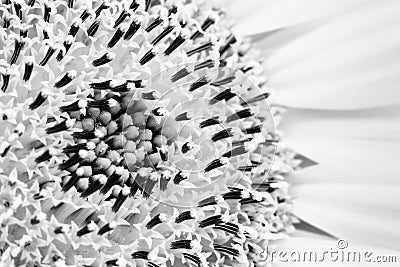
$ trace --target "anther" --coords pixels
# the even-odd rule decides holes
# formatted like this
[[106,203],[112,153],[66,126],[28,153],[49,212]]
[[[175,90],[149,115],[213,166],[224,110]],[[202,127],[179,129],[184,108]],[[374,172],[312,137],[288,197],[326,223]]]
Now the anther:
[[143,65],[147,63],[152,59],[158,54],[158,48],[154,47],[153,48],[146,52],[145,54],[139,61],[140,64]]
[[235,249],[227,246],[215,244],[213,246],[215,250],[232,256],[237,257],[241,254],[240,253],[237,249]]
[[95,20],[89,27],[87,30],[87,32],[88,36],[93,37],[96,33],[99,28],[100,24],[101,21],[99,20]]
[[59,165],[59,169],[61,170],[65,170],[71,167],[85,159],[89,156],[89,154],[87,150],[79,150],[78,153],[75,154],[70,157],[70,158]]
[[122,189],[114,203],[112,210],[113,212],[117,212],[120,208],[124,202],[128,197],[130,193],[130,189],[129,187],[125,185]]
[[75,37],[79,30],[81,23],[82,25],[82,20],[79,18],[75,18],[73,21],[68,33],[68,35],[70,35],[74,37]]
[[227,39],[225,44],[222,46],[221,46],[219,51],[220,55],[222,55],[229,49],[231,45],[237,42],[237,41],[236,37],[232,34],[230,34]]
[[237,134],[235,130],[232,128],[226,128],[217,133],[213,135],[211,139],[213,142],[217,142],[217,141],[225,139],[233,136]]
[[153,46],[157,44],[170,33],[172,32],[175,27],[170,25],[168,26],[154,39],[151,43]]
[[49,22],[50,18],[51,7],[46,4],[44,4],[44,13],[43,18],[45,22]]
[[56,152],[54,149],[49,149],[45,151],[35,159],[35,161],[36,163],[40,163],[51,159],[52,157]]
[[167,116],[169,115],[169,111],[166,108],[162,107],[158,107],[154,109],[153,108],[152,113],[156,116]]
[[107,48],[111,48],[114,47],[117,43],[124,35],[128,28],[127,25],[121,25],[116,31],[110,40],[107,45],[109,47]]
[[190,120],[193,116],[194,115],[190,112],[184,112],[180,114],[175,117],[175,120],[178,121],[183,121]]
[[176,217],[175,222],[177,223],[181,223],[187,220],[195,219],[196,217],[195,213],[192,211],[186,211],[184,212],[183,212]]
[[146,27],[145,31],[148,32],[152,31],[155,28],[164,22],[164,21],[160,16],[156,18]]
[[111,231],[116,228],[116,224],[115,222],[111,222],[109,223],[108,223],[101,227],[98,232],[98,235],[102,235],[106,233]]
[[88,105],[88,104],[87,100],[81,99],[82,100],[78,100],[70,104],[63,106],[62,106],[58,109],[62,112],[73,112],[78,111],[82,109],[87,107]]
[[96,67],[101,66],[110,62],[115,58],[116,54],[112,52],[108,52],[104,54],[103,54],[100,58],[93,60],[92,65]]
[[189,31],[186,29],[182,29],[180,35],[179,35],[173,40],[169,46],[165,51],[164,54],[168,56],[169,55],[173,52],[186,41],[189,37]]
[[237,93],[232,92],[230,88],[223,91],[212,98],[209,102],[210,105],[212,105],[218,102],[223,100],[228,101],[232,98],[238,95],[235,94]]
[[33,102],[29,105],[29,109],[33,110],[41,106],[46,100],[48,96],[45,94],[41,92],[39,92],[39,93]]
[[211,205],[215,205],[220,204],[223,200],[223,198],[219,196],[211,196],[209,197],[204,199],[198,202],[197,206],[199,207],[203,207]]
[[145,251],[137,251],[131,254],[133,260],[134,259],[141,259],[148,260],[148,256],[149,252]]
[[185,143],[182,146],[181,150],[183,154],[184,154],[188,152],[194,148],[195,146],[193,142],[189,141]]
[[149,229],[151,229],[160,224],[166,221],[167,219],[167,215],[163,213],[160,213],[155,216],[146,224],[146,228]]
[[75,121],[73,120],[65,120],[61,122],[57,124],[56,124],[53,126],[46,129],[46,133],[49,134],[53,134],[59,132],[64,131],[73,126]]
[[90,183],[88,188],[81,193],[81,197],[84,198],[85,198],[91,195],[102,188],[102,186],[106,183],[107,179],[107,177],[103,174],[100,174],[92,176],[93,177],[93,181]]
[[74,4],[74,0],[68,0],[68,6],[69,8],[73,8]]
[[80,16],[80,18],[82,22],[82,23],[86,21],[86,19],[90,17],[91,14],[90,13],[87,9],[85,9]]
[[191,92],[205,85],[209,84],[211,80],[210,79],[210,78],[206,76],[203,76],[196,81],[190,85],[189,90]]
[[18,19],[22,20],[22,9],[21,4],[20,4],[16,2],[14,2],[14,8],[16,15],[20,18]]
[[77,236],[79,237],[90,233],[95,231],[97,227],[97,226],[92,220],[89,224],[83,227],[77,231]]
[[231,75],[231,76],[226,77],[222,79],[211,83],[212,86],[216,86],[216,87],[224,85],[232,82],[236,78],[235,75]]
[[209,41],[211,42],[208,42],[187,52],[186,53],[188,57],[189,57],[197,53],[199,53],[203,51],[206,51],[212,49],[215,44],[214,43],[214,42]]
[[173,180],[174,184],[178,185],[180,182],[189,178],[189,175],[188,174],[181,171],[179,171],[175,176]]
[[123,38],[124,38],[125,41],[130,40],[133,36],[139,29],[141,27],[141,23],[142,23],[141,19],[137,18],[136,17],[130,25]]
[[244,109],[239,111],[234,114],[228,116],[226,120],[226,123],[228,123],[241,119],[247,118],[253,116],[254,116],[254,112],[250,109]]
[[96,14],[96,18],[100,15],[102,11],[109,8],[109,6],[103,2],[102,2],[100,6],[96,9],[95,14]]
[[56,50],[56,49],[50,46],[47,51],[45,56],[39,64],[41,66],[43,66],[47,64],[47,63],[55,52]]
[[63,87],[67,85],[76,77],[77,73],[75,70],[70,70],[72,71],[69,71],[59,80],[54,84],[54,87],[59,88]]
[[227,216],[219,215],[215,215],[210,217],[209,217],[199,222],[199,227],[202,228],[203,228],[217,224],[227,222],[229,218]]
[[[210,16],[204,21],[201,27],[202,31],[206,31],[209,27],[215,23],[216,19],[214,16]],[[192,40],[194,40],[201,36],[203,34],[199,31],[197,31],[189,38]]]
[[157,172],[152,172],[149,177],[148,177],[144,186],[143,192],[143,196],[148,199],[153,189],[156,184],[160,179],[160,174],[156,171]]
[[182,68],[184,69],[181,69],[171,77],[171,81],[174,82],[175,82],[187,76],[191,73],[187,68]]
[[125,10],[124,9],[116,20],[114,24],[114,28],[117,28],[129,15],[130,17],[130,13],[127,11]]
[[23,41],[15,40],[14,49],[14,51],[10,60],[10,65],[15,64],[19,56],[21,51],[23,48],[25,43]]
[[182,254],[184,257],[186,259],[194,263],[195,263],[196,266],[201,267],[202,265],[201,259],[196,255],[188,253],[182,253]]
[[258,125],[251,127],[244,130],[242,131],[246,134],[252,134],[261,133],[262,131],[262,127],[261,125]]
[[223,157],[222,158],[216,159],[209,163],[204,170],[204,172],[208,172],[212,170],[223,166],[229,164],[229,160],[227,158]]
[[270,95],[271,94],[267,92],[257,96],[245,101],[242,103],[241,104],[242,106],[247,105],[260,101],[267,99]]
[[6,73],[3,73],[2,75],[3,83],[1,89],[4,93],[6,91],[9,83],[10,78],[10,74]]

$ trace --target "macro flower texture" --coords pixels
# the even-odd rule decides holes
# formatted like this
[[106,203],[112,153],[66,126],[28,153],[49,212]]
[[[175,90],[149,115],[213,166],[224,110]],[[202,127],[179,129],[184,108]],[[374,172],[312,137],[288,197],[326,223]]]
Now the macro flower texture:
[[[399,194],[397,154],[400,148],[398,87],[400,83],[399,1],[257,0],[247,1],[164,0],[1,0],[0,12],[0,266],[178,266],[305,266],[309,264],[272,262],[268,255],[269,248],[325,250],[341,239],[360,249],[371,248],[375,252],[396,254],[400,238],[398,231]],[[322,266],[354,266],[342,263],[323,262]]]
[[42,0],[5,0],[0,7],[1,24],[0,53],[1,93],[0,256],[2,266],[262,266],[260,254],[270,242],[283,238],[294,230],[293,223],[297,220],[291,212],[291,201],[285,176],[301,166],[294,152],[279,145],[282,136],[275,130],[275,123],[279,118],[283,108],[269,107],[268,98],[273,92],[267,83],[258,53],[246,38],[233,34],[224,10],[207,1],[199,0],[138,1]]

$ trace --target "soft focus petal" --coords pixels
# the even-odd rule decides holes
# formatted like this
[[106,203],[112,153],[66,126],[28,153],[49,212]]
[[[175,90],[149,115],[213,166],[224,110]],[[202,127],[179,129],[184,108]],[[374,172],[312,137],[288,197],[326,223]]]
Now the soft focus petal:
[[237,23],[233,30],[240,35],[249,35],[263,33],[309,21],[333,16],[349,8],[357,6],[359,3],[364,2],[359,0],[353,1],[339,0],[341,1],[317,0],[285,0],[281,1],[261,0],[253,0],[250,2],[236,0],[238,1],[222,1],[228,13],[228,15],[235,19]]
[[[398,12],[400,5],[399,1],[370,2],[326,20],[316,30],[288,28],[292,35],[296,38],[271,54],[265,63],[269,76],[270,85],[277,88],[277,102],[281,104],[296,107],[331,109],[353,109],[391,105],[400,102],[398,86],[400,86],[400,26],[400,19]],[[274,34],[269,34],[260,44],[263,50],[270,52],[269,39],[274,46]],[[284,29],[276,34],[284,35]],[[317,12],[312,8],[313,12]]]

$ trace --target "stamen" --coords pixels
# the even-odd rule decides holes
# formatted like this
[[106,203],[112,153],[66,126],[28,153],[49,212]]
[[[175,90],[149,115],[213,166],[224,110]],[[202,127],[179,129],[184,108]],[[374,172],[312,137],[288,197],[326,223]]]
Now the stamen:
[[46,4],[44,4],[44,13],[43,17],[44,21],[48,23],[50,18],[51,7]]
[[217,133],[213,135],[211,139],[213,142],[217,142],[217,141],[221,140],[234,136],[236,134],[233,128],[226,128],[228,129],[224,129]]
[[100,24],[101,21],[99,20],[95,20],[89,27],[87,30],[87,32],[88,36],[93,37],[96,33],[99,28]]
[[242,131],[246,134],[252,134],[261,133],[262,131],[262,127],[261,125],[258,125],[254,126],[250,128],[248,128]]
[[48,96],[45,94],[41,92],[39,92],[39,93],[34,101],[29,105],[29,109],[33,110],[37,108],[45,102]]
[[216,62],[216,61],[212,59],[209,59],[205,61],[196,65],[195,66],[194,71],[196,71],[200,70],[204,68],[211,68],[215,66]]
[[153,46],[160,42],[160,41],[170,33],[172,32],[175,27],[170,25],[168,26],[154,39],[151,43]]
[[38,165],[40,163],[51,159],[53,155],[54,151],[51,152],[50,149],[48,149],[35,159],[35,161]]
[[254,116],[254,112],[250,109],[245,109],[240,111],[239,111],[234,114],[228,116],[226,120],[226,123],[228,123],[241,119],[247,118],[253,116]]
[[152,0],[145,0],[145,11],[147,12],[151,4]]
[[15,40],[14,51],[10,60],[10,65],[15,64],[19,56],[21,51],[23,48],[25,43],[22,41]]
[[192,149],[194,148],[194,143],[189,141],[185,143],[184,143],[181,149],[182,153],[184,154],[188,152]]
[[80,26],[80,25],[82,22],[83,21],[79,18],[75,18],[77,19],[74,19],[70,28],[68,35],[70,35],[74,37],[75,37],[79,30]]
[[73,112],[78,111],[82,109],[87,107],[88,105],[88,104],[87,100],[81,99],[83,100],[78,100],[68,105],[62,106],[58,109],[62,112]]
[[43,40],[49,39],[49,35],[47,31],[47,30],[44,29],[43,32]]
[[54,84],[54,87],[58,88],[58,89],[67,85],[76,77],[77,73],[75,70],[70,70],[72,71],[69,71],[58,81]]
[[221,56],[229,49],[232,44],[236,43],[237,39],[236,38],[233,34],[230,34],[227,39],[226,43],[222,46],[221,47],[219,51],[219,52]]
[[10,144],[7,142],[2,142],[0,145],[0,157],[5,157],[10,150],[11,148],[11,144]]
[[68,6],[69,8],[73,8],[74,4],[74,0],[68,0]]
[[173,181],[174,183],[174,184],[178,185],[180,182],[189,178],[189,175],[188,174],[181,171],[179,171],[175,176]]
[[171,172],[167,170],[162,172],[161,171],[160,184],[160,189],[161,191],[165,191],[167,188],[167,186],[171,178]]
[[22,12],[21,5],[19,3],[15,2],[14,3],[14,7],[16,15],[18,16],[21,21],[22,19]]
[[64,131],[73,126],[74,122],[74,120],[65,120],[53,126],[46,129],[46,133],[49,134],[53,134],[62,131]]
[[2,85],[1,89],[4,93],[6,91],[9,83],[10,76],[11,75],[7,73],[3,73],[2,76],[3,81],[3,85]]
[[184,68],[180,70],[171,77],[171,81],[174,82],[175,82],[185,77],[191,73],[187,70],[189,69]]
[[171,43],[167,49],[166,49],[164,53],[167,57],[169,55],[185,42],[189,37],[189,31],[186,29],[182,29],[180,35],[175,38]]
[[79,237],[85,235],[94,231],[97,227],[97,226],[92,220],[91,223],[85,226],[77,231],[77,236]]
[[138,30],[141,26],[141,20],[137,18],[136,17],[130,25],[124,36],[124,40],[130,40],[133,36]]
[[147,265],[149,266],[147,267],[160,267],[160,266],[152,262],[148,261]]
[[145,251],[137,251],[131,254],[133,260],[134,259],[141,259],[148,260],[148,256],[149,252]]
[[111,81],[110,86],[111,86],[111,90],[114,92],[129,92],[130,90],[130,85],[129,87],[128,82],[125,82],[121,84],[117,84],[117,81]]
[[191,92],[203,86],[208,84],[211,81],[209,77],[205,76],[203,76],[196,81],[190,85],[189,91]]
[[4,20],[3,28],[7,29],[10,25],[10,19],[6,17],[4,17],[3,22]]
[[223,223],[228,219],[230,218],[225,218],[224,216],[220,215],[215,215],[210,217],[209,217],[199,222],[199,226],[200,228],[204,228],[213,225]]
[[56,50],[56,49],[50,46],[47,51],[45,56],[39,64],[41,66],[43,66],[47,64],[47,63],[55,52]]
[[154,187],[160,178],[160,174],[157,172],[152,172],[148,178],[147,179],[144,188],[143,192],[143,196],[148,199]]
[[102,194],[106,194],[112,187],[118,183],[123,173],[124,169],[123,167],[117,167],[113,173],[108,179],[106,183],[100,191]]
[[[215,17],[210,16],[204,21],[201,27],[202,31],[206,31],[209,27],[215,23]],[[190,38],[191,40],[195,40],[202,35],[203,35],[200,31],[196,31]]]
[[122,205],[128,197],[130,193],[130,189],[129,187],[125,185],[120,192],[116,200],[115,201],[113,206],[112,209],[113,212],[118,212],[118,211]]
[[202,128],[208,127],[213,125],[217,125],[221,123],[222,123],[218,118],[218,116],[214,116],[214,117],[207,119],[201,122],[200,121],[199,127]]
[[121,25],[116,31],[114,35],[112,37],[108,43],[108,48],[113,48],[117,43],[124,35],[128,28],[127,25]]
[[250,137],[245,139],[240,140],[236,140],[232,142],[232,146],[238,146],[243,145],[248,142],[254,139]]
[[247,105],[260,101],[267,99],[270,95],[270,93],[266,92],[268,93],[264,93],[260,95],[259,95],[241,103],[242,106]]
[[59,165],[59,169],[61,170],[65,170],[71,167],[80,162],[89,156],[89,155],[88,151],[84,150],[79,150],[79,152],[70,157],[70,158]]
[[213,246],[215,250],[226,254],[234,256],[234,257],[238,257],[240,254],[238,250],[230,247],[216,244],[213,245]]
[[85,132],[87,131],[79,132],[74,132],[70,135],[72,135],[72,137],[79,139],[89,139],[102,138],[104,137],[104,133],[97,129],[95,131]]
[[101,14],[101,10],[102,11],[109,8],[109,6],[103,2],[102,2],[100,6],[96,9],[95,14],[96,14],[96,18]]
[[167,219],[167,215],[162,213],[160,214],[158,214],[154,217],[146,224],[146,228],[149,229],[151,229],[160,224],[166,221]]
[[100,58],[93,60],[92,65],[96,67],[101,66],[110,62],[115,58],[116,54],[112,52],[108,52],[104,54]]
[[209,102],[210,105],[212,105],[218,102],[223,100],[228,101],[232,98],[238,95],[235,94],[237,93],[232,92],[230,88],[223,91],[212,98]]
[[152,113],[156,116],[167,116],[169,115],[169,111],[166,108],[162,107],[158,107],[154,109],[153,108]]
[[226,223],[221,224],[217,224],[212,228],[217,229],[218,229],[226,232],[235,236],[239,236],[239,226],[233,223],[226,222]]
[[187,211],[183,212],[176,217],[175,221],[176,223],[180,223],[187,220],[195,219],[194,213],[190,211]]
[[253,169],[259,167],[256,165],[247,165],[245,166],[240,166],[238,169],[239,171],[248,172],[252,171]]
[[163,161],[167,161],[168,159],[168,148],[164,146],[158,149],[159,151],[160,156],[162,160]]
[[35,0],[29,0],[28,5],[31,7],[33,7],[34,3],[35,5]]
[[133,11],[136,11],[139,6],[140,6],[137,2],[136,0],[133,0],[129,8]]
[[25,64],[25,68],[23,78],[23,79],[26,83],[30,78],[33,70],[33,61],[29,60],[27,60]]
[[26,29],[20,29],[20,37],[22,38],[26,38],[28,33],[28,30]]
[[104,225],[104,226],[99,229],[98,234],[98,235],[102,235],[106,233],[111,231],[116,228],[116,223],[114,222],[110,222],[112,223],[108,223]]
[[170,249],[190,249],[192,248],[191,244],[192,240],[179,240],[171,242],[170,247]]
[[146,84],[146,81],[144,80],[127,80],[127,83],[133,83],[136,89],[137,88],[144,88]]
[[86,21],[87,18],[89,18],[90,14],[88,10],[86,10],[88,9],[84,10],[80,17],[80,18],[82,22],[82,23]]
[[186,53],[188,57],[189,57],[197,53],[199,53],[203,51],[206,51],[212,49],[215,44],[214,43],[214,42],[209,41],[211,42],[208,42],[202,45],[187,52]]
[[208,164],[204,170],[204,172],[208,172],[212,170],[223,166],[228,164],[229,162],[230,161],[226,158],[222,157],[223,158],[213,160],[213,161]]
[[193,262],[199,267],[203,266],[202,265],[201,260],[197,255],[187,253],[183,253],[181,254],[185,257],[184,258]]
[[175,120],[178,121],[183,121],[190,120],[193,116],[194,115],[190,112],[184,112],[180,114],[175,117]]
[[102,99],[100,100],[95,100],[87,102],[87,106],[90,107],[95,108],[106,109],[111,107],[113,102],[116,100],[112,99]]
[[90,183],[88,188],[81,193],[81,197],[84,198],[85,198],[91,195],[97,191],[106,183],[107,179],[107,177],[106,176],[102,174],[98,174],[93,176],[94,181]]
[[123,10],[120,15],[115,22],[114,27],[115,28],[116,28],[129,16],[130,16],[129,12],[128,12],[125,10]]
[[130,197],[134,197],[139,189],[142,190],[146,181],[146,178],[140,175],[137,175],[135,179],[133,184],[130,189]]
[[154,47],[147,52],[146,53],[140,60],[139,63],[142,65],[146,64],[148,62],[155,57],[158,53],[158,49],[155,48],[157,47]]
[[203,207],[211,205],[216,205],[222,202],[220,201],[223,201],[223,198],[219,196],[211,196],[198,202],[198,207]]
[[73,173],[69,179],[66,184],[63,185],[62,190],[64,192],[65,192],[69,191],[72,187],[77,185],[77,182],[82,178],[75,173]]
[[164,22],[164,21],[160,16],[158,17],[151,22],[145,30],[146,32],[150,32],[151,31],[158,26]]
[[65,49],[64,51],[60,50],[56,58],[58,60],[56,61],[61,61],[67,53],[72,45],[74,41],[74,37],[71,35],[69,35],[63,43],[64,49]]
[[111,89],[111,80],[106,80],[106,81],[94,83],[91,83],[89,84],[90,88],[97,90],[107,90]]
[[151,100],[155,100],[159,99],[159,96],[157,91],[150,91],[152,92],[142,93],[142,99]]
[[235,75],[230,75],[232,76],[229,76],[220,80],[211,83],[212,86],[216,86],[216,87],[227,84],[231,82],[236,79]]

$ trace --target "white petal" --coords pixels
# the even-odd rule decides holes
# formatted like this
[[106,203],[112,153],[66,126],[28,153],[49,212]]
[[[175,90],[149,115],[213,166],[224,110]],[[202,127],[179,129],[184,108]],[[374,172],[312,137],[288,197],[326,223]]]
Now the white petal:
[[[305,34],[279,49],[266,60],[265,65],[269,78],[270,84],[277,89],[277,102],[281,104],[296,107],[331,109],[353,109],[391,105],[400,102],[400,92],[398,88],[400,83],[400,30],[399,1],[368,1],[363,5],[329,19],[318,28],[311,31],[307,30]],[[264,49],[268,51],[268,39],[273,38],[273,33],[263,41]]]
[[245,1],[241,0],[239,1],[223,1],[223,7],[225,7],[229,16],[236,20],[238,24],[232,29],[237,33],[241,35],[249,35],[262,33],[313,20],[329,17],[349,8],[357,6],[360,3],[366,1],[356,0],[351,1],[341,0],[337,1],[321,0],[259,0]]
[[325,173],[317,181],[352,181],[375,182],[379,181],[396,182],[400,176],[400,167],[398,163],[398,154],[400,150],[400,106],[378,110],[372,110],[339,112],[289,109],[282,120],[281,129],[285,135],[283,139],[287,146],[304,155],[319,164],[315,169]]
[[[294,202],[294,212],[298,217],[339,238],[345,239],[350,242],[357,242],[368,245],[380,246],[390,248],[397,248],[400,240],[400,233],[397,229],[400,224],[400,219],[398,215],[400,211],[400,199],[398,198],[400,191],[400,185],[382,184],[366,184],[335,183],[334,181],[331,183],[295,185],[291,193],[297,198]],[[321,177],[325,173],[319,173]],[[298,179],[303,178],[299,175]],[[379,180],[379,176],[375,179]]]

